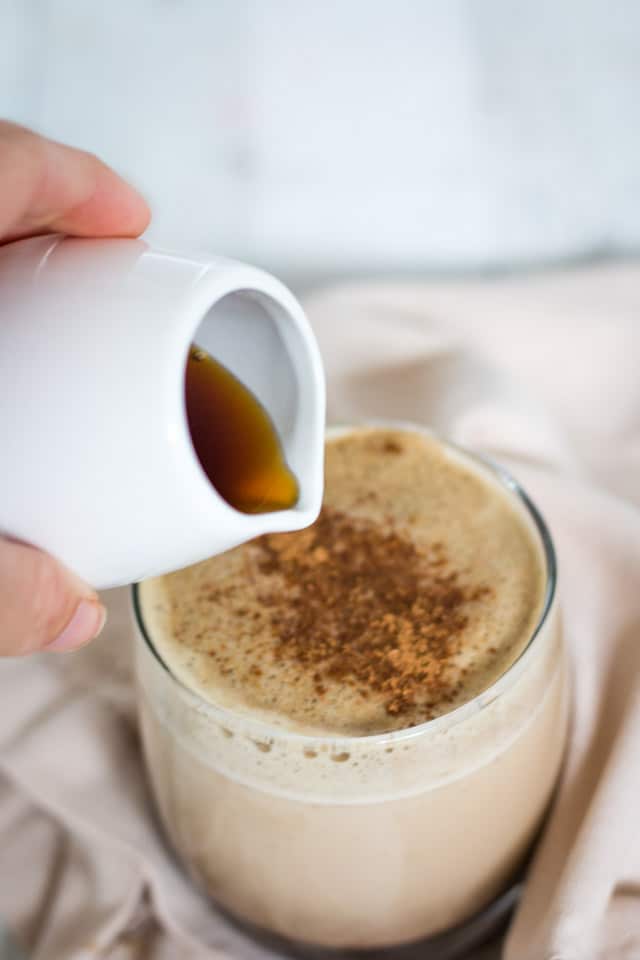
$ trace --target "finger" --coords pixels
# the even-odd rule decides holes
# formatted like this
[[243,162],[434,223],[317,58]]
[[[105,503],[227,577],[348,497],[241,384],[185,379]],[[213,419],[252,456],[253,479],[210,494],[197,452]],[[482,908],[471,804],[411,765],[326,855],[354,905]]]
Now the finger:
[[49,555],[25,544],[0,538],[0,656],[18,656],[37,651],[69,651],[82,646],[97,635],[104,625],[105,611],[94,591]]
[[61,232],[79,236],[137,236],[147,227],[150,217],[149,207],[135,190],[95,156],[41,137],[19,126],[0,121],[0,238],[5,241],[46,232]]

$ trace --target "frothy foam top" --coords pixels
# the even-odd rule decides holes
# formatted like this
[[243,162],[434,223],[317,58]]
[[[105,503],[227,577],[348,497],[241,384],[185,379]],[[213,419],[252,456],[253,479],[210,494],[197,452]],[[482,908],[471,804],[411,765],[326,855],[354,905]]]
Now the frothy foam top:
[[488,473],[423,433],[370,427],[336,437],[327,442],[324,507],[320,520],[308,530],[265,537],[189,568],[143,583],[139,591],[143,616],[158,653],[175,676],[210,702],[294,731],[327,735],[362,735],[404,728],[442,714],[469,700],[493,683],[519,655],[536,625],[543,604],[544,578],[540,549],[523,511]]

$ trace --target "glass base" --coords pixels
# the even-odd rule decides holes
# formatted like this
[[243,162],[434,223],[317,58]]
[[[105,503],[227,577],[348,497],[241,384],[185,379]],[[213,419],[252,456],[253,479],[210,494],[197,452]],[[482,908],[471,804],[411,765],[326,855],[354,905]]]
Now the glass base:
[[470,951],[478,949],[505,931],[512,914],[519,901],[522,891],[522,882],[516,882],[484,909],[464,923],[444,933],[397,947],[366,949],[330,949],[292,941],[250,926],[224,912],[238,939],[235,945],[241,951],[243,941],[245,947],[260,945],[274,957],[290,958],[294,960],[471,960]]

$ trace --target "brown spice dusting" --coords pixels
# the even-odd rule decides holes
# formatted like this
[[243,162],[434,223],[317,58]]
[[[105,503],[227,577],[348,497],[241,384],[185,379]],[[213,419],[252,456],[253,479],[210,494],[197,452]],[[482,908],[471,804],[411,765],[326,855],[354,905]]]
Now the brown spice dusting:
[[418,709],[426,720],[432,714],[432,702],[453,701],[459,691],[455,670],[449,678],[451,661],[459,651],[467,619],[468,605],[491,592],[483,585],[463,584],[461,572],[449,569],[445,546],[438,542],[425,551],[397,532],[387,532],[379,525],[325,506],[317,522],[301,534],[271,534],[256,540],[257,562],[262,574],[278,576],[283,588],[260,597],[268,611],[276,640],[274,652],[276,659],[293,661],[310,669],[317,695],[325,694],[327,682],[338,681],[366,696],[371,690],[382,695],[387,713],[394,717]]
[[402,446],[397,440],[391,439],[384,440],[383,449],[384,453],[398,454],[402,452]]

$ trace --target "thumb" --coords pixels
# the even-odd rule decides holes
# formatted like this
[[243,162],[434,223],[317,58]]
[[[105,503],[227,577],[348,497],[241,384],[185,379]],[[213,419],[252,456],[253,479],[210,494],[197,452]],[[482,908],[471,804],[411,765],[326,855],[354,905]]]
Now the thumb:
[[0,538],[0,656],[17,656],[39,651],[69,651],[82,646],[98,634],[104,623],[106,612],[94,591],[52,557],[26,544]]

